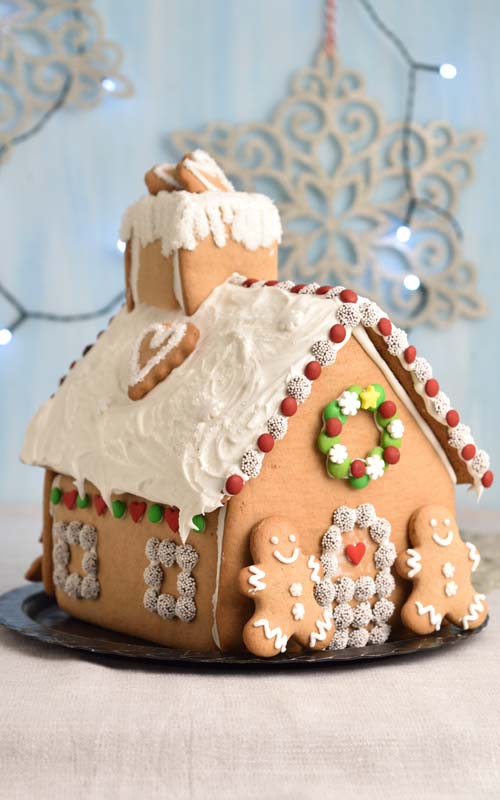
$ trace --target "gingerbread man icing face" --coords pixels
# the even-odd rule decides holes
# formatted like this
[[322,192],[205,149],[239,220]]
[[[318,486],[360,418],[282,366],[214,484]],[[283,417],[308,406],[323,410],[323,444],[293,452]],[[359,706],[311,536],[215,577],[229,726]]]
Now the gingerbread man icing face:
[[412,546],[399,556],[396,565],[398,572],[413,583],[412,593],[401,611],[402,620],[406,627],[418,634],[426,634],[440,630],[444,618],[465,629],[478,627],[487,617],[487,607],[484,595],[477,593],[472,585],[471,576],[479,564],[480,556],[474,545],[461,539],[456,521],[449,510],[440,506],[424,506],[416,511],[410,521],[409,537]]
[[320,606],[315,599],[314,590],[321,579],[322,567],[314,555],[307,555],[302,552],[298,532],[286,517],[274,516],[265,519],[251,531],[250,546],[254,563],[240,572],[240,591],[255,602],[255,612],[244,628],[243,636],[246,647],[256,655],[267,657],[286,651],[289,640],[293,639],[305,648],[324,649],[332,638],[334,630],[331,611]]

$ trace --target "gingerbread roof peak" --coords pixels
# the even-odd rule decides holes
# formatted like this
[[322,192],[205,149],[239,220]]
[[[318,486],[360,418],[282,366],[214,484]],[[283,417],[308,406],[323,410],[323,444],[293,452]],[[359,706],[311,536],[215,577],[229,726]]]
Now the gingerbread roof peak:
[[[142,331],[156,323],[181,323],[187,320],[181,311],[167,311],[140,304],[131,312],[121,311],[85,358],[74,367],[55,396],[42,407],[30,423],[22,454],[24,462],[46,466],[73,477],[80,492],[86,479],[95,484],[108,503],[113,493],[127,492],[180,508],[180,533],[187,538],[193,516],[219,508],[226,494],[237,493],[248,479],[258,475],[268,447],[268,438],[281,439],[286,435],[289,415],[308,398],[319,371],[310,369],[312,363],[321,367],[334,363],[337,353],[353,335],[382,369],[387,380],[443,460],[451,478],[471,482],[479,490],[491,483],[487,453],[475,448],[469,428],[461,424],[447,397],[439,388],[427,361],[417,356],[403,331],[393,326],[378,306],[342,287],[294,286],[292,282],[257,282],[236,275],[211,293],[189,320],[200,330],[200,341],[190,356],[140,401],[130,400],[127,393],[128,373],[131,351]],[[401,366],[402,376],[395,377],[395,363]]]

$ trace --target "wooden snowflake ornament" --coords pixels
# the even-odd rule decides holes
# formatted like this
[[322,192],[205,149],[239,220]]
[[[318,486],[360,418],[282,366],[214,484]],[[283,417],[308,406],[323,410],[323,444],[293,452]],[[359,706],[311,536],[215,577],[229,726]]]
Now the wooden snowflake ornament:
[[[476,268],[464,259],[456,231],[447,219],[420,208],[414,211],[411,242],[401,243],[395,233],[403,221],[409,198],[404,178],[403,137],[404,123],[385,121],[381,108],[366,95],[362,75],[343,68],[338,58],[320,52],[313,67],[296,72],[289,95],[280,102],[269,123],[251,123],[234,126],[219,122],[209,125],[204,132],[178,131],[172,135],[174,147],[180,154],[196,146],[215,153],[237,188],[247,191],[264,191],[278,204],[284,229],[280,277],[304,283],[313,279],[322,284],[338,284],[368,291],[373,300],[389,311],[395,323],[409,326],[426,322],[438,326],[449,325],[459,317],[475,318],[485,316],[485,303],[476,290]],[[455,132],[447,123],[434,121],[425,126],[413,122],[408,143],[413,182],[417,196],[455,215],[461,190],[474,178],[473,160],[484,139],[478,131]],[[402,283],[406,275],[418,276],[420,288],[410,292]]]

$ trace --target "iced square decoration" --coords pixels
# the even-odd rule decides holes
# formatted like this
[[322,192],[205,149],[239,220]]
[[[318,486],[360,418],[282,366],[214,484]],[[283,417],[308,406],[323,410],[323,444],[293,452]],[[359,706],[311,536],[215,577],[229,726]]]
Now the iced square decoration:
[[[97,546],[98,534],[95,526],[74,520],[70,522],[59,521],[54,524],[53,531],[53,579],[55,587],[74,599],[96,600],[100,593],[100,584],[98,578],[98,569]],[[80,547],[83,551],[81,566],[83,577],[77,572],[70,572],[69,568],[72,556],[71,546]]]
[[[198,551],[190,544],[177,545],[173,539],[160,539],[153,537],[147,541],[145,551],[149,564],[144,571],[144,580],[147,587],[144,596],[144,608],[153,613],[157,613],[163,620],[172,620],[176,619],[186,622],[191,622],[195,619],[197,610],[195,601],[196,591],[196,582],[192,573],[199,559]],[[162,593],[161,588],[165,575],[165,571],[177,565],[180,569],[177,578],[177,597],[169,593]]]

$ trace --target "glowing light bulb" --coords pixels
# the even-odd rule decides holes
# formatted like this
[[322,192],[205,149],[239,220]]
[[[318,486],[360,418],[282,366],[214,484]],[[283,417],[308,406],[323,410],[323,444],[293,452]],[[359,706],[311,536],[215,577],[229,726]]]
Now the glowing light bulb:
[[122,240],[118,239],[120,240],[117,240],[116,246],[118,250],[120,253],[124,253],[126,249],[126,242]]
[[116,90],[117,86],[116,82],[113,79],[106,77],[102,79],[101,84],[104,90],[109,92],[113,92]]
[[409,274],[404,277],[403,284],[406,289],[410,291],[415,291],[419,289],[421,282],[418,276],[414,274]]
[[12,334],[10,330],[6,328],[2,328],[4,329],[0,329],[0,346],[4,346],[9,344],[11,342],[12,338]]
[[406,225],[402,225],[397,228],[396,235],[397,239],[402,243],[406,243],[410,240],[411,236],[411,232],[410,228]]
[[449,79],[454,79],[457,74],[457,69],[453,64],[445,63],[440,66],[439,71],[442,78]]

